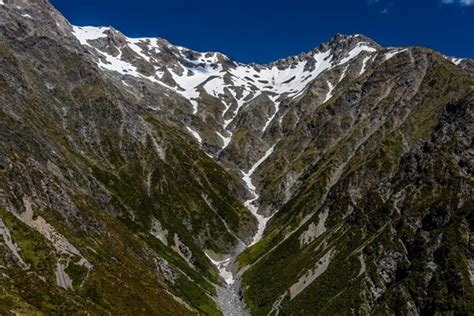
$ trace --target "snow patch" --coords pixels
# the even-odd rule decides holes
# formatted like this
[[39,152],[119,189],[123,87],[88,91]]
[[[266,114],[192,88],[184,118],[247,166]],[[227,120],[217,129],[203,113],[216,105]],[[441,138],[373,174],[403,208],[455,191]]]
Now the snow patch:
[[127,38],[127,42],[129,47],[137,54],[148,62],[152,62],[151,58],[145,54],[142,48],[138,45],[140,42],[144,42],[148,40],[149,39],[142,38],[138,38],[134,39],[130,38]]
[[340,65],[344,64],[356,57],[361,53],[365,51],[371,53],[376,51],[376,49],[372,47],[367,43],[363,42],[359,42],[348,54],[349,55],[345,57],[337,64]]
[[223,143],[222,149],[221,150],[225,149],[230,143],[232,139],[232,133],[228,132],[230,133],[230,136],[226,137],[221,134],[220,132],[216,132],[217,135],[222,139]]
[[267,121],[264,126],[262,130],[264,133],[273,120],[278,113],[279,111],[280,102],[279,102],[276,100],[280,97],[278,96],[279,95],[275,96],[270,97],[270,98],[274,104],[275,110],[274,108],[274,112],[272,115]]
[[[275,111],[263,127],[264,132],[278,113],[279,105],[276,101],[279,97],[295,98],[301,95],[307,88],[309,84],[323,72],[348,62],[363,52],[371,53],[377,50],[367,42],[360,42],[343,58],[335,65],[333,51],[329,49],[325,51],[317,51],[306,57],[314,60],[302,59],[296,59],[287,67],[280,69],[277,64],[261,65],[234,63],[224,68],[219,59],[230,60],[226,55],[215,53],[200,53],[182,47],[169,45],[176,60],[173,65],[163,64],[149,53],[159,53],[161,44],[158,39],[150,38],[131,38],[125,37],[126,45],[142,59],[154,67],[154,74],[148,77],[138,72],[136,66],[115,57],[96,49],[104,58],[106,62],[98,62],[101,69],[113,71],[158,83],[186,98],[192,104],[194,116],[198,113],[198,101],[203,90],[209,95],[220,99],[225,107],[223,115],[231,108],[233,102],[224,101],[223,95],[232,96],[237,104],[230,119],[225,120],[223,128],[226,129],[239,113],[241,108],[262,93],[272,97],[275,104]],[[111,28],[99,27],[81,27],[73,26],[73,33],[83,45],[91,47],[90,41],[107,36],[106,32]],[[165,67],[176,85],[170,86],[162,81],[164,71],[157,71],[158,66]]]
[[235,280],[232,272],[228,270],[229,265],[231,261],[231,258],[228,258],[221,261],[218,261],[211,258],[212,257],[205,252],[204,251],[205,254],[214,266],[218,269],[219,273],[219,275],[223,278],[226,283],[226,284],[231,285],[235,283]]
[[[163,71],[155,71],[155,76],[145,76],[138,72],[137,67],[121,59],[122,55],[121,50],[118,56],[113,56],[90,45],[88,41],[94,40],[107,37],[106,31],[111,29],[104,27],[87,27],[89,26],[81,27],[73,26],[73,34],[83,46],[87,46],[96,51],[99,55],[101,57],[97,63],[100,69],[117,72],[123,75],[128,75],[142,79],[146,79],[152,82],[157,83],[169,89],[172,89],[170,87],[156,78],[157,77],[163,77]],[[143,54],[138,46],[134,46],[132,45],[135,50],[135,52],[144,58],[148,57]],[[101,60],[105,58],[105,62]]]
[[325,103],[330,99],[332,98],[333,94],[332,95],[334,88],[334,87],[332,83],[328,81],[327,80],[327,84],[329,89],[324,101],[322,102]]
[[182,75],[175,73],[170,67],[168,70],[171,74],[174,81],[178,84],[181,89],[175,89],[176,92],[180,94],[191,102],[193,106],[193,114],[197,114],[198,110],[198,103],[196,100],[201,96],[197,89],[199,85],[206,81],[211,77],[217,75],[223,68],[219,65],[216,69],[210,65],[191,67],[188,68],[182,65],[181,65],[184,70]]
[[346,65],[344,69],[338,82],[339,83],[345,78],[347,71],[349,67],[349,65]]
[[406,49],[394,49],[385,54],[384,59],[384,61],[386,61],[390,59],[398,54],[403,52],[408,50]]
[[244,175],[243,180],[246,184],[250,191],[255,192],[256,188],[252,183],[251,177],[258,167],[273,153],[275,145],[268,150],[267,151],[261,159],[257,161],[247,173],[243,173]]
[[461,58],[450,58],[450,60],[456,65],[458,65],[465,59]]
[[201,146],[202,142],[202,138],[201,137],[196,131],[189,127],[186,127],[187,129],[191,134],[198,142]]
[[367,56],[363,59],[362,66],[362,67],[359,73],[359,77],[360,76],[366,71],[368,61],[371,59],[371,56]]
[[81,44],[81,45],[93,47],[87,42],[89,41],[107,37],[107,35],[103,33],[108,30],[110,29],[106,27],[97,27],[83,26],[85,27],[72,26],[73,30],[73,35],[78,39]]
[[100,51],[100,53],[104,58],[105,56],[105,61],[104,63],[101,59],[98,63],[98,66],[103,69],[109,70],[110,71],[114,71],[124,75],[127,74],[137,77],[141,76],[138,72],[137,68],[133,65],[120,59],[120,54],[117,58],[104,52]]

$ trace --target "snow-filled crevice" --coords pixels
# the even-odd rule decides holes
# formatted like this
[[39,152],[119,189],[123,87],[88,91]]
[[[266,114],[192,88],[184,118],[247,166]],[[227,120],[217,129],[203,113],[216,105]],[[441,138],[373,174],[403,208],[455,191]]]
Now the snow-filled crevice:
[[196,140],[201,146],[202,143],[202,138],[197,131],[196,131],[190,127],[186,127],[189,132]]
[[371,58],[371,56],[367,56],[363,59],[362,64],[362,66],[360,72],[359,71],[359,76],[361,76],[366,70],[368,63],[368,62]]
[[404,49],[400,49],[396,48],[398,49],[392,49],[388,52],[385,54],[384,59],[386,61],[403,52],[408,50],[406,48]]
[[230,143],[232,139],[232,133],[228,131],[226,131],[229,135],[230,136],[225,136],[220,133],[221,132],[216,132],[217,135],[222,139],[223,145],[221,149],[222,150],[224,150]]
[[232,258],[230,257],[221,261],[214,260],[211,256],[204,252],[207,257],[211,262],[218,270],[220,275],[228,285],[232,285],[235,281],[233,273],[228,269],[230,263]]
[[334,86],[330,81],[327,81],[328,89],[329,89],[326,96],[324,101],[322,102],[325,103],[330,99],[332,98],[333,94],[332,94],[334,90],[335,87]]
[[267,223],[270,218],[265,216],[258,213],[258,207],[254,203],[259,199],[259,195],[257,194],[255,185],[252,182],[252,176],[259,166],[267,160],[274,151],[275,145],[268,150],[261,159],[256,162],[248,172],[242,172],[243,176],[242,179],[246,185],[249,191],[253,196],[251,199],[247,200],[244,204],[255,217],[258,222],[258,227],[257,232],[254,237],[249,247],[253,245],[259,241],[262,237]]

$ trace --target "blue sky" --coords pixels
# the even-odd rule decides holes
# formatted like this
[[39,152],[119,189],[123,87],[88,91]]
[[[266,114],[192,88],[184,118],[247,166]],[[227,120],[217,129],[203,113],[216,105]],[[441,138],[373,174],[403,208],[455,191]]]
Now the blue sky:
[[239,0],[235,1],[217,0],[186,1],[182,0],[134,0],[130,1],[110,0],[50,0],[74,25],[90,25],[113,26],[131,37],[162,37],[173,43],[201,51],[219,51],[241,62],[255,62],[264,63],[309,50],[330,39],[335,33],[354,34],[365,34],[384,46],[422,45],[452,56],[474,58],[474,0],[332,0],[328,1],[308,0]]

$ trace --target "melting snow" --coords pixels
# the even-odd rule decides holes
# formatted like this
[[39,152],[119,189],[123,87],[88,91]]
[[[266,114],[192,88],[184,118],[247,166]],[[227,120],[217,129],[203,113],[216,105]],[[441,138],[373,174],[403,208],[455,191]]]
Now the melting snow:
[[[152,61],[151,58],[144,53],[143,50],[138,44],[147,42],[151,43],[156,42],[156,40],[151,38],[127,38],[127,42],[129,47],[136,53],[147,61],[150,62]],[[158,52],[160,50],[158,45],[153,45],[152,43],[151,50]]]
[[[331,51],[315,53],[313,57],[315,61],[315,67],[313,71],[305,70],[307,63],[302,61],[284,69],[280,69],[276,66],[269,67],[265,67],[258,69],[249,65],[242,65],[230,71],[234,76],[233,81],[238,86],[242,86],[247,90],[255,90],[255,88],[259,91],[272,92],[279,95],[286,94],[293,97],[306,88],[310,78],[315,78],[321,73],[331,67]],[[258,80],[249,80],[245,78],[258,78]]]
[[371,56],[366,56],[368,57],[365,57],[362,63],[362,67],[359,73],[359,76],[363,74],[366,70],[367,64],[368,62],[371,58]]
[[[88,41],[94,40],[107,37],[106,31],[111,29],[106,27],[81,27],[73,26],[73,34],[79,41],[83,45],[91,48],[98,52],[101,57],[105,59],[104,63],[100,58],[97,64],[100,68],[111,71],[114,71],[124,75],[130,75],[139,78],[148,80],[169,88],[166,84],[156,79],[157,75],[159,77],[163,76],[163,71],[156,71],[154,76],[145,76],[138,72],[137,67],[121,59],[122,55],[121,50],[118,56],[113,56],[103,51],[101,51],[89,44]],[[133,43],[135,43],[133,39],[129,39],[129,46],[138,54],[144,58],[148,57],[142,53],[140,48]],[[144,39],[136,39],[136,41],[142,40]]]
[[370,52],[374,52],[377,50],[366,43],[362,42],[360,42],[349,52],[347,57],[343,58],[339,63],[339,65],[344,64],[348,62],[359,55],[361,53],[365,51]]
[[81,27],[73,26],[73,34],[79,41],[82,45],[93,47],[88,43],[89,40],[93,40],[107,37],[107,35],[103,33],[108,30],[110,29],[106,27],[93,27],[87,26]]
[[[226,84],[225,83],[223,77],[213,77],[215,78],[210,78],[203,86],[207,93],[212,96],[217,97],[225,93]],[[226,108],[223,113],[227,111],[230,106],[230,105],[225,104]]]
[[279,111],[280,102],[277,101],[278,97],[279,98],[278,94],[277,96],[273,96],[269,98],[273,101],[275,108],[274,112],[272,115],[267,121],[262,130],[262,132],[265,132],[268,127],[278,113]]
[[459,65],[463,60],[462,58],[452,58],[450,59],[455,65]]
[[247,173],[243,173],[244,175],[243,179],[250,191],[255,192],[256,188],[252,183],[251,177],[252,175],[261,164],[272,154],[274,149],[275,145],[271,147],[259,161],[257,161]]
[[333,95],[332,93],[334,89],[334,87],[328,80],[327,83],[329,90],[324,101],[322,102],[324,103],[328,101]]
[[342,73],[338,83],[339,83],[345,78],[347,71],[349,67],[349,65],[346,65]]
[[385,56],[384,60],[386,61],[390,59],[396,55],[405,51],[407,51],[407,49],[394,49],[385,54]]
[[256,162],[250,170],[246,173],[242,172],[243,174],[243,181],[246,183],[247,187],[254,197],[251,199],[246,201],[244,204],[256,218],[258,222],[258,231],[254,237],[252,243],[248,246],[250,246],[256,243],[260,240],[262,236],[267,223],[270,217],[266,217],[258,213],[258,209],[253,203],[258,200],[259,196],[256,192],[256,187],[253,185],[251,177],[252,175],[261,164],[273,153],[275,145],[270,148],[260,160]]
[[223,136],[220,132],[216,132],[217,135],[222,139],[223,143],[223,145],[222,150],[226,148],[230,143],[232,138],[232,135],[229,131],[230,135],[231,136],[227,137]]
[[200,144],[202,144],[202,139],[201,137],[196,131],[189,127],[186,127],[187,129],[191,134],[198,142]]
[[[178,46],[174,46],[178,50],[174,54],[179,63],[171,68],[164,64],[177,86],[170,86],[161,81],[164,73],[155,69],[155,75],[148,77],[140,74],[135,66],[121,59],[121,53],[117,58],[96,49],[105,60],[97,62],[102,69],[114,71],[158,83],[186,98],[193,105],[193,114],[198,114],[198,101],[200,97],[200,87],[210,95],[219,98],[225,94],[233,96],[237,105],[231,118],[224,122],[224,130],[228,127],[244,105],[262,93],[270,95],[275,104],[275,111],[262,128],[262,132],[266,130],[279,111],[279,103],[275,101],[282,95],[291,98],[298,97],[304,92],[310,82],[329,69],[348,62],[363,52],[375,53],[376,49],[366,42],[360,42],[336,65],[333,61],[333,52],[329,50],[322,52],[318,51],[313,54],[314,67],[309,67],[308,60],[293,61],[290,66],[280,70],[276,65],[262,66],[240,64],[224,69],[219,60],[219,56],[228,60],[226,56],[216,53],[204,53],[192,52],[196,59],[190,59],[186,54],[189,50]],[[137,55],[154,66],[158,62],[141,47],[141,43],[147,46],[148,52],[160,52],[160,47],[157,39],[149,38],[127,38],[126,43]],[[82,45],[91,46],[88,41],[106,37],[105,33],[110,28],[100,27],[79,27],[73,26],[73,33]],[[230,109],[231,105],[223,101],[225,107],[223,115]]]
[[235,280],[233,275],[232,272],[227,270],[229,265],[231,261],[231,257],[221,261],[217,261],[213,259],[205,252],[204,251],[205,254],[212,263],[218,270],[220,275],[228,285],[230,285],[234,284]]
[[115,57],[106,53],[102,52],[100,52],[102,56],[104,56],[106,60],[106,62],[102,62],[101,59],[98,64],[100,68],[118,72],[122,74],[128,74],[136,77],[140,77],[141,76],[137,70],[137,68],[133,65],[127,62],[121,60],[120,57]]
[[198,110],[198,104],[196,100],[199,98],[200,94],[197,90],[197,87],[207,80],[212,76],[214,76],[222,70],[222,67],[215,68],[210,65],[207,65],[203,67],[201,66],[189,68],[185,68],[184,73],[180,75],[176,73],[171,69],[168,69],[172,75],[173,79],[183,90],[175,90],[180,94],[190,101],[193,105],[193,114],[197,114]]

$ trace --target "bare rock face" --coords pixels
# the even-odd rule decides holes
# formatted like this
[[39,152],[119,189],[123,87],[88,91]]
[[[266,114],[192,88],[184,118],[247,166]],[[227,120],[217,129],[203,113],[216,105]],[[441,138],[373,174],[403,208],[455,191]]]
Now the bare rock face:
[[423,47],[384,48],[363,35],[337,35],[314,50],[265,65],[241,64],[218,52],[198,52],[172,44],[161,38],[130,38],[110,27],[73,27],[47,0],[3,0],[0,4],[0,278],[0,313],[89,314],[300,314],[473,314],[474,295],[472,276],[473,149],[472,144],[474,89],[473,61],[446,57]]

